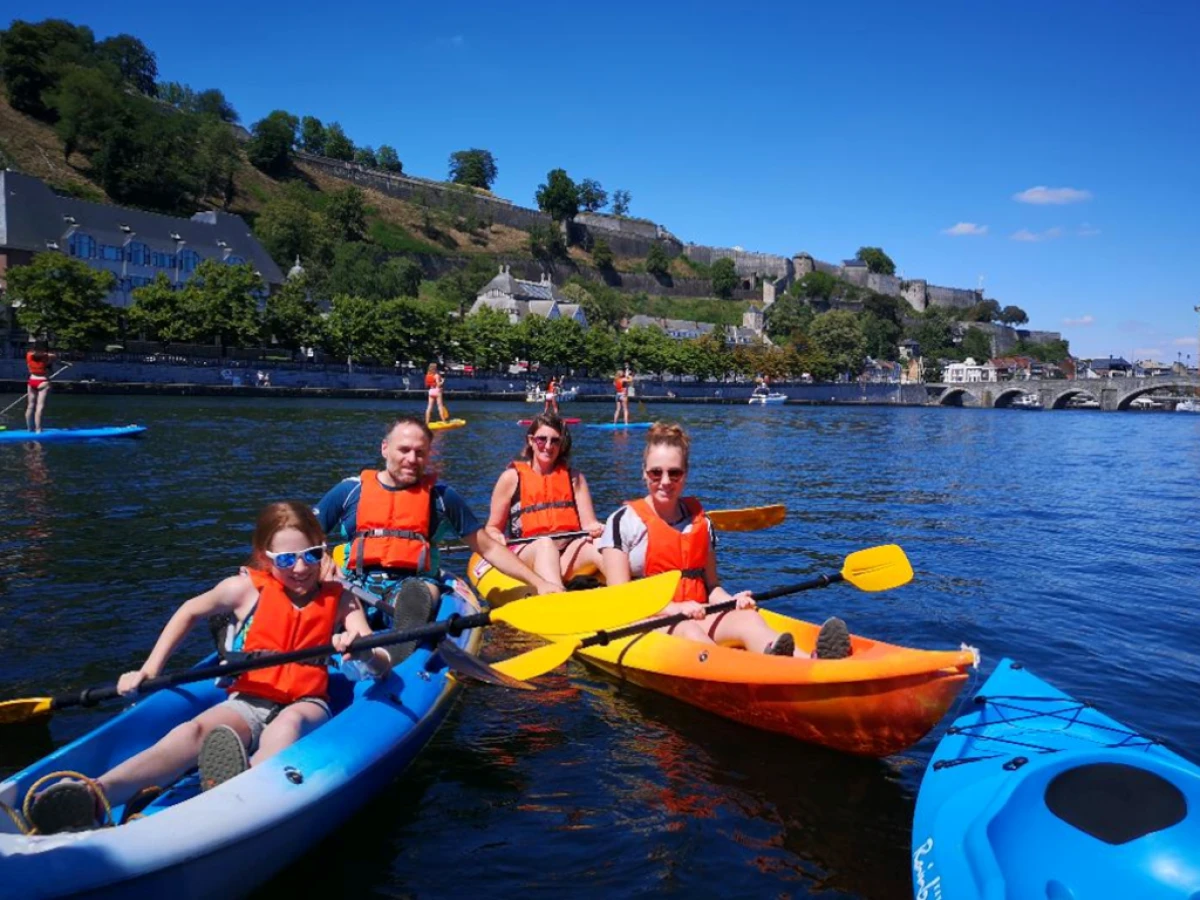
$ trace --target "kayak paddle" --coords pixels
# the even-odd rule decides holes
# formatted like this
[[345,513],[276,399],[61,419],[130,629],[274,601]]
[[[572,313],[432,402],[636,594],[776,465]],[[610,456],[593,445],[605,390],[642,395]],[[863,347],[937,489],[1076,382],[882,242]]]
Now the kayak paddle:
[[[866,592],[886,591],[909,583],[914,573],[904,551],[897,545],[883,545],[858,551],[847,557],[840,572],[820,575],[813,579],[752,594],[757,603],[845,581]],[[494,664],[494,669],[520,680],[527,680],[546,673],[567,660],[577,649],[607,644],[614,640],[645,633],[689,620],[688,615],[676,614],[671,616],[657,617],[608,631],[602,630],[588,637],[557,641]],[[708,615],[734,609],[737,604],[732,600],[707,606]]]
[[[786,507],[781,504],[768,506],[737,509],[705,511],[716,530],[732,532],[747,532],[767,529],[781,523],[786,518]],[[589,531],[571,531],[511,540],[507,542],[508,546],[520,545],[533,542],[541,537],[570,540],[589,536]],[[442,553],[464,552],[472,548],[464,544],[444,545],[438,549]]]
[[[469,629],[504,622],[517,629],[545,636],[561,637],[581,631],[598,631],[643,618],[663,608],[674,593],[680,577],[679,572],[670,572],[624,585],[577,592],[534,596],[510,603],[498,609],[427,624],[401,632],[383,632],[354,641],[346,651],[351,653],[396,644],[460,634]],[[181,672],[145,679],[136,693],[143,694],[173,686],[240,674],[248,671],[332,655],[337,652],[331,643],[320,647],[263,655],[230,664],[198,667]],[[67,707],[92,705],[120,696],[114,684],[56,697],[30,698],[0,702],[0,725],[14,724]]]

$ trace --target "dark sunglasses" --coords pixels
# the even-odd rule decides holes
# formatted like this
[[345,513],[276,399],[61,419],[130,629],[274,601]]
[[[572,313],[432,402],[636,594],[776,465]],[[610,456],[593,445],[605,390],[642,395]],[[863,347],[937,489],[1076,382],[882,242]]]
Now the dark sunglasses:
[[543,448],[548,445],[552,446],[556,446],[562,443],[562,438],[557,436],[543,436],[539,435],[532,438],[534,442],[539,448]]
[[673,468],[665,469],[656,467],[645,470],[645,475],[655,482],[661,481],[664,472],[671,483],[678,483],[683,477],[686,471],[681,468]]
[[299,558],[303,558],[304,562],[310,566],[319,564],[323,560],[325,548],[319,545],[296,552],[280,552],[264,551],[266,555],[278,569],[290,569],[295,566]]

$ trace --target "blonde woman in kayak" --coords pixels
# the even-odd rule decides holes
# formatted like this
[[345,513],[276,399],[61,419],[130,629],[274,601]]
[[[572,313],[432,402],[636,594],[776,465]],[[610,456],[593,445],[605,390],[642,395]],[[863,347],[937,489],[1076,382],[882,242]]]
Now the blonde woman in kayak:
[[[608,518],[599,545],[609,586],[667,571],[680,570],[684,574],[673,600],[660,612],[662,616],[685,614],[692,620],[669,627],[666,632],[701,643],[737,643],[749,651],[782,656],[806,655],[796,652],[793,634],[775,632],[757,611],[752,595],[747,590],[732,595],[720,584],[716,564],[716,535],[698,500],[684,496],[689,462],[689,437],[679,424],[656,423],[648,430],[643,466],[648,495],[627,503]],[[845,624],[839,619],[829,619],[822,628],[815,655],[821,658],[839,658],[850,654],[850,640]],[[706,605],[732,600],[738,608],[709,617]]]
[[[560,592],[565,582],[578,575],[603,571],[603,561],[593,540],[601,534],[603,526],[596,517],[587,481],[582,473],[570,467],[571,435],[558,415],[544,412],[535,417],[529,427],[521,456],[502,473],[494,487],[486,530],[491,537],[503,543],[522,538],[539,537],[536,541],[511,546],[513,553]],[[590,536],[555,540],[553,534],[586,531]]]
[[[324,659],[318,664],[296,663],[244,672],[230,685],[230,698],[176,727],[156,743],[90,782],[62,781],[41,792],[29,813],[33,826],[42,834],[89,829],[99,826],[104,798],[110,806],[124,805],[154,786],[168,786],[199,764],[201,788],[207,790],[286,748],[333,716],[327,700],[328,669]],[[144,680],[160,675],[168,659],[194,626],[214,615],[233,615],[244,638],[243,651],[283,652],[331,644],[342,653],[354,638],[372,633],[358,601],[332,578],[333,568],[325,552],[325,536],[312,510],[299,502],[269,504],[260,514],[253,534],[250,566],[182,605],[168,622],[142,668],[122,675],[117,684],[122,694],[133,695]],[[391,659],[379,648],[363,656],[373,674],[387,673]]]

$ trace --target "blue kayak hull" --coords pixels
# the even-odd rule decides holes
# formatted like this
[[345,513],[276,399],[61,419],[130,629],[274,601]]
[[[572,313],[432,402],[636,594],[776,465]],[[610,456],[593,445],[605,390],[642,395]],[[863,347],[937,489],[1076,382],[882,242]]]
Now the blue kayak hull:
[[585,427],[590,429],[609,430],[616,430],[614,431],[648,428],[654,423],[650,422],[634,422],[636,423],[622,424],[607,423],[591,424],[586,424]]
[[77,441],[139,436],[147,430],[145,426],[129,425],[127,426],[67,429],[46,429],[40,432],[35,432],[24,430],[0,430],[0,443],[34,441],[43,443]]
[[[199,793],[194,772],[147,808],[145,817],[121,826],[76,834],[25,837],[0,815],[0,883],[18,897],[169,898],[173,900],[244,896],[310,849],[385,788],[418,754],[450,711],[459,686],[433,648],[421,646],[384,680],[353,683],[331,670],[330,697],[336,713],[333,719],[279,754],[213,790]],[[154,693],[98,728],[0,784],[0,800],[18,808],[29,785],[44,774],[69,768],[94,776],[154,742],[169,729],[226,698],[225,691],[207,682]],[[478,612],[479,606],[466,583],[459,582],[456,594],[445,594],[438,617]],[[471,653],[478,649],[482,633],[477,629],[450,640]],[[330,865],[353,865],[353,860],[330,860]]]
[[919,900],[1032,900],[1110,900],[1118,897],[1142,900],[1194,900],[1200,896],[1200,767],[1058,690],[1006,658],[983,686],[967,713],[957,719],[938,745],[922,781],[914,818],[911,858],[914,896]]

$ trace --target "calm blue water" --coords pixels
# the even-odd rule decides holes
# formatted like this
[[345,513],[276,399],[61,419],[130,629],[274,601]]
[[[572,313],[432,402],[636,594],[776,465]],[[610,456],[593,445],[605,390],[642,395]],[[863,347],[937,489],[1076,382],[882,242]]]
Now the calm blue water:
[[[932,648],[971,643],[982,648],[987,673],[1004,654],[1018,657],[1040,675],[1135,727],[1157,733],[1191,757],[1200,757],[1200,657],[1194,608],[1200,584],[1200,416],[879,408],[651,407],[640,415],[678,418],[695,440],[690,488],[713,508],[786,502],[789,521],[772,531],[723,537],[721,571],[729,587],[765,588],[815,572],[838,570],[844,553],[892,541],[909,553],[918,575],[912,584],[887,595],[865,595],[843,586],[778,601],[778,608],[810,618],[841,614],[859,633]],[[345,896],[542,896],[618,894],[897,898],[909,897],[908,842],[913,799],[934,739],[883,763],[850,759],[752,731],[611,680],[571,662],[531,694],[472,687],[416,766],[321,850],[271,884],[260,896],[291,896],[321,887]],[[49,409],[53,425],[144,423],[148,439],[86,445],[0,446],[0,687],[4,697],[42,695],[109,679],[140,664],[173,608],[240,564],[257,507],[282,497],[314,500],[339,479],[376,462],[381,425],[398,406],[376,402],[55,396]],[[496,475],[521,445],[523,404],[458,404],[470,426],[438,437],[439,465],[482,516]],[[641,437],[576,429],[575,461],[587,474],[602,514],[638,492]],[[56,715],[49,727],[0,737],[0,774],[12,771],[113,714],[107,709]],[[498,658],[527,645],[496,628],[485,653]],[[582,403],[571,411],[591,421],[609,417],[609,406]],[[208,650],[198,634],[176,660],[185,665]]]

